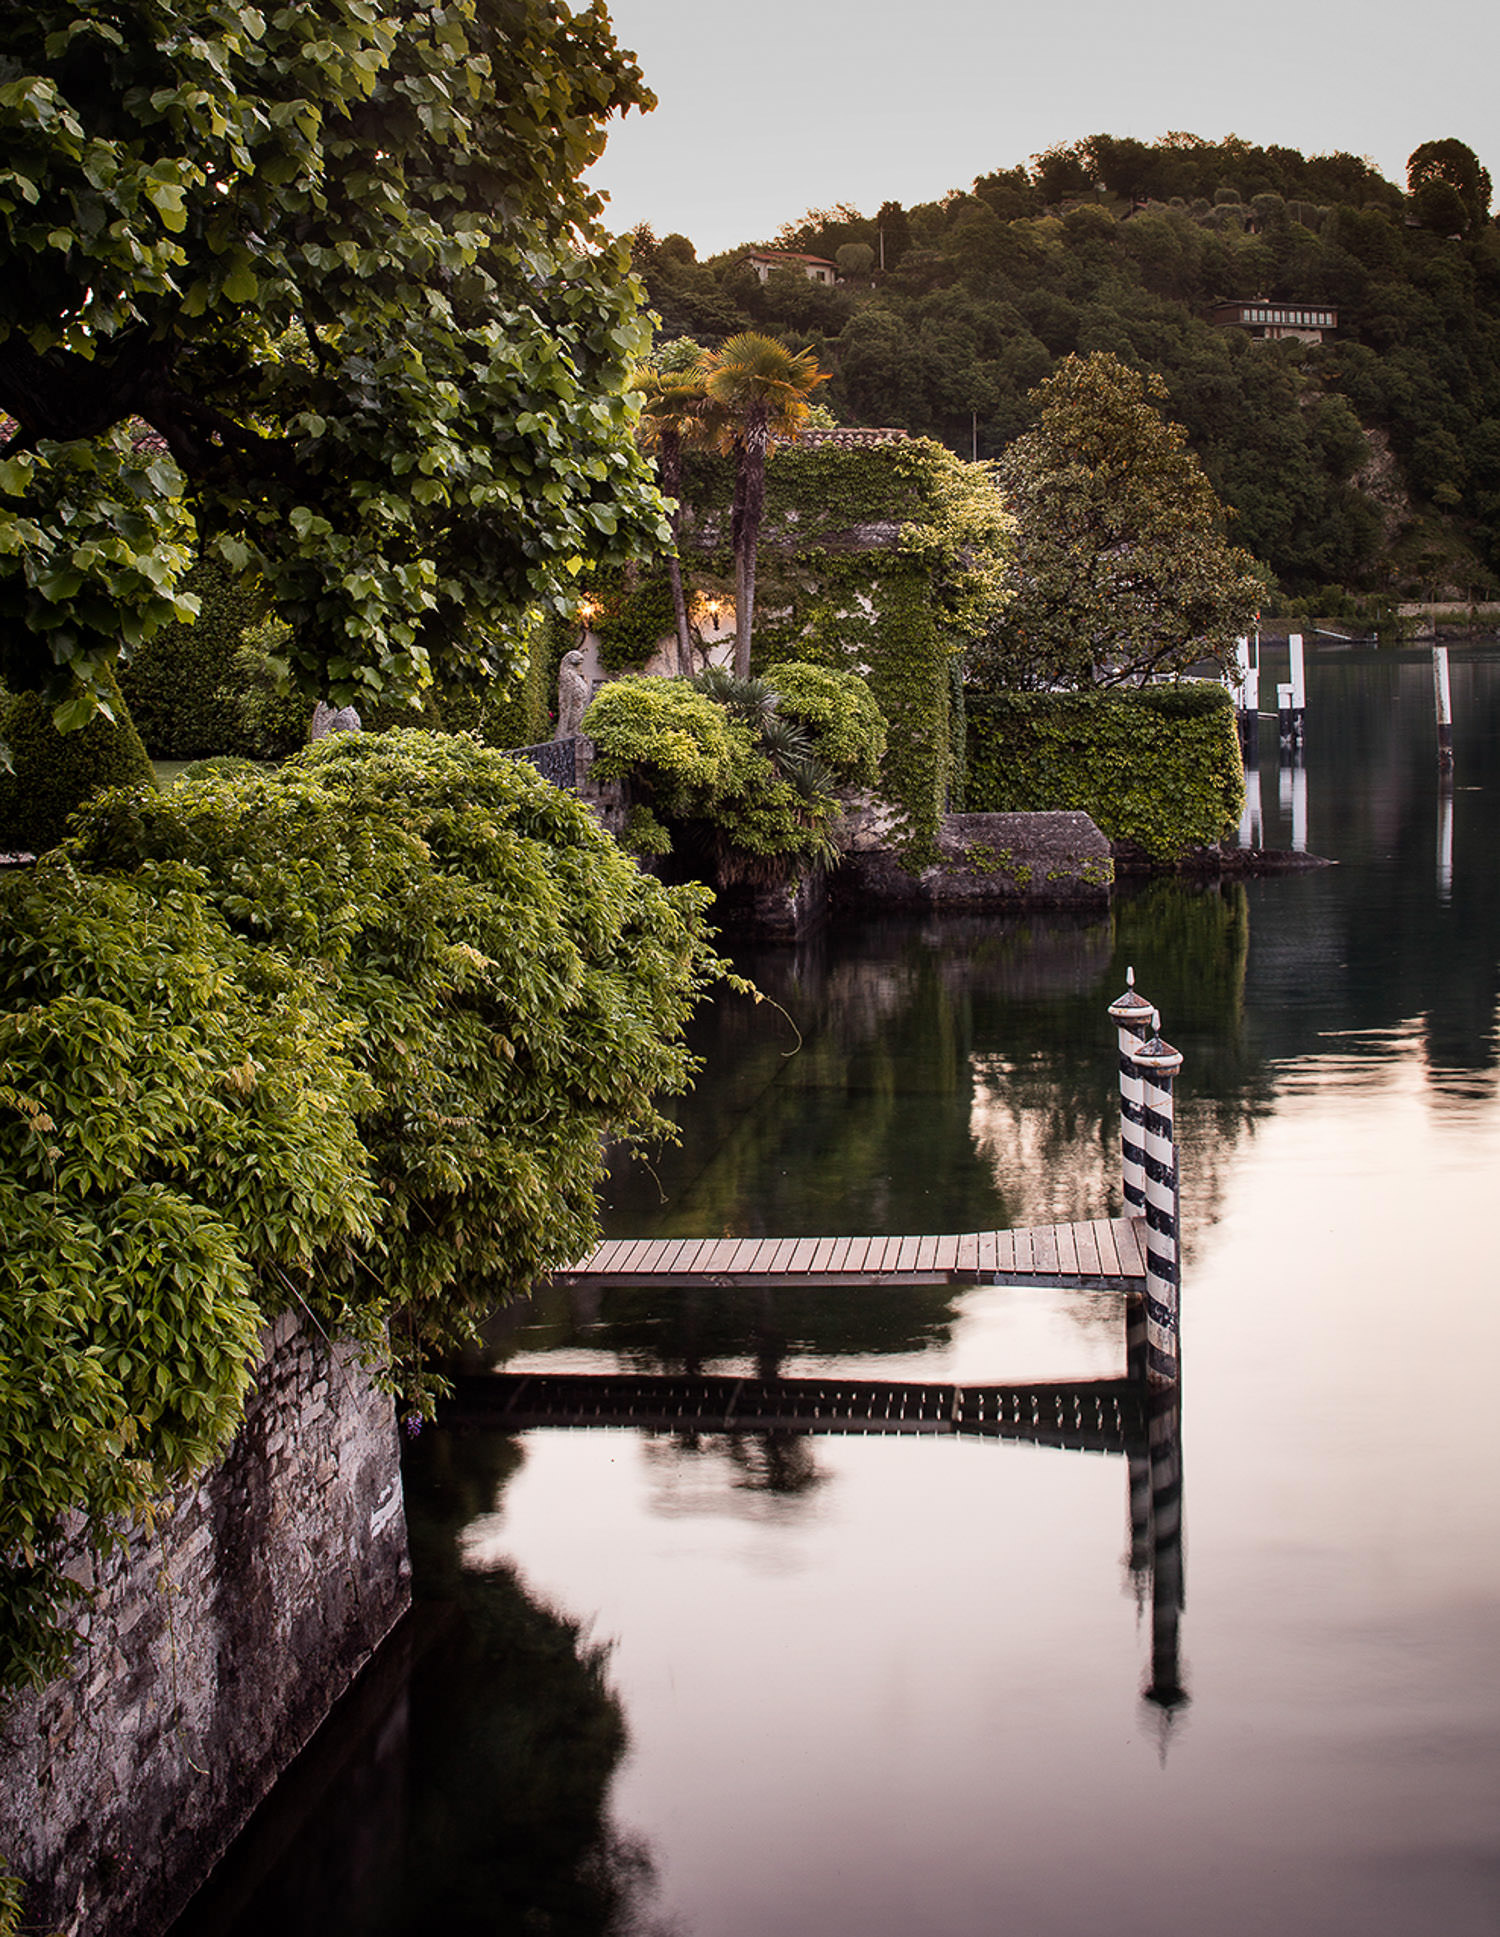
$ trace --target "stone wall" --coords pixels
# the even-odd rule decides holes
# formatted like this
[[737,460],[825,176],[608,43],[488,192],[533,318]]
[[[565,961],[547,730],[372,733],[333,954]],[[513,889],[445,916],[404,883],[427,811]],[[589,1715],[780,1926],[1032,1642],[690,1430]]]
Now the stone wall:
[[1073,810],[1029,813],[947,814],[940,823],[936,864],[909,870],[891,850],[858,842],[832,879],[832,893],[839,906],[873,908],[881,905],[940,909],[960,912],[1023,907],[1102,907],[1108,903],[1114,877],[1111,845],[1088,815]]
[[346,1348],[335,1350],[285,1317],[267,1331],[266,1353],[242,1427],[225,1459],[201,1480],[163,1501],[158,1516],[93,1571],[80,1549],[79,1574],[97,1589],[71,1673],[41,1692],[13,1698],[0,1717],[0,1856],[28,1885],[22,1926],[79,1937],[154,1937],[168,1925],[409,1603],[409,1571],[394,1412]]

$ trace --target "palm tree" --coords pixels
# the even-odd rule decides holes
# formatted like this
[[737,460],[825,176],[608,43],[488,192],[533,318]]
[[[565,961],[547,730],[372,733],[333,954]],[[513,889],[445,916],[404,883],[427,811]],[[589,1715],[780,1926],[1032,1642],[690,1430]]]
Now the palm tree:
[[668,567],[677,633],[679,674],[688,676],[692,669],[688,618],[677,545],[680,511],[682,453],[685,445],[709,442],[711,435],[704,366],[701,359],[681,368],[643,366],[634,373],[631,386],[642,396],[641,442],[646,449],[656,452],[661,489],[672,502],[670,518],[674,544]]
[[766,454],[773,438],[794,436],[806,416],[812,391],[827,378],[810,351],[793,352],[773,338],[747,331],[729,339],[705,360],[704,386],[708,399],[724,413],[721,446],[736,456],[737,466],[733,505],[732,536],[736,569],[736,619],[735,672],[741,679],[749,675],[754,609],[757,545],[763,510]]

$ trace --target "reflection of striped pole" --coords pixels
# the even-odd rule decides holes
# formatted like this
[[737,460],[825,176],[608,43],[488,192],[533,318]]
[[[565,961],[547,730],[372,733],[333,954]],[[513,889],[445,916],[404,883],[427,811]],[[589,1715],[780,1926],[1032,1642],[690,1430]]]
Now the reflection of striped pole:
[[1133,967],[1127,969],[1127,989],[1109,1008],[1109,1013],[1118,1023],[1121,1114],[1122,1187],[1126,1216],[1144,1216],[1143,1080],[1132,1059],[1135,1051],[1151,1032],[1153,1007],[1135,991]]
[[1179,1180],[1174,1124],[1173,1079],[1183,1064],[1182,1054],[1161,1039],[1159,1014],[1152,1012],[1152,1036],[1135,1048],[1132,1059],[1144,1082],[1143,1108],[1146,1240],[1146,1371],[1149,1382],[1159,1385],[1175,1385],[1179,1377]]
[[1182,1462],[1178,1400],[1175,1391],[1167,1398],[1154,1402],[1149,1427],[1149,1458],[1152,1547],[1152,1645],[1151,1678],[1144,1692],[1146,1700],[1169,1712],[1189,1700],[1183,1684],[1180,1651],[1180,1621],[1185,1599],[1182,1534]]

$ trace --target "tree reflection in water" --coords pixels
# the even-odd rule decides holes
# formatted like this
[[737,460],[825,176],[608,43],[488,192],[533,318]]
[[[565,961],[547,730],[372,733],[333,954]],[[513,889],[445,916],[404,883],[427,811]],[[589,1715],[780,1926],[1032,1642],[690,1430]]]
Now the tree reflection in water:
[[431,1430],[411,1449],[406,1472],[418,1603],[412,1617],[276,1792],[173,1933],[178,1937],[404,1937],[430,1933],[550,1933],[554,1937],[672,1937],[651,1910],[657,1884],[650,1849],[617,1829],[609,1815],[610,1785],[628,1744],[625,1720],[608,1678],[608,1648],[590,1643],[579,1625],[533,1599],[511,1567],[471,1571],[460,1566],[457,1533],[477,1515],[491,1510],[525,1454],[519,1441],[495,1435],[469,1440],[457,1455],[450,1436]]

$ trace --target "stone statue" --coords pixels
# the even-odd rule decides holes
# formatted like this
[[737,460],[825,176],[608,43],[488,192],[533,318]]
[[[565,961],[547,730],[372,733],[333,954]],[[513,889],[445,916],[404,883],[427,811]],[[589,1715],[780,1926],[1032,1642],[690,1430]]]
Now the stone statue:
[[310,738],[315,741],[332,732],[361,732],[362,724],[358,711],[351,705],[336,709],[324,701],[319,701],[314,710],[311,727]]
[[590,698],[589,685],[583,673],[584,653],[577,647],[567,652],[561,660],[558,679],[557,718],[554,740],[571,739],[579,733],[581,720]]

